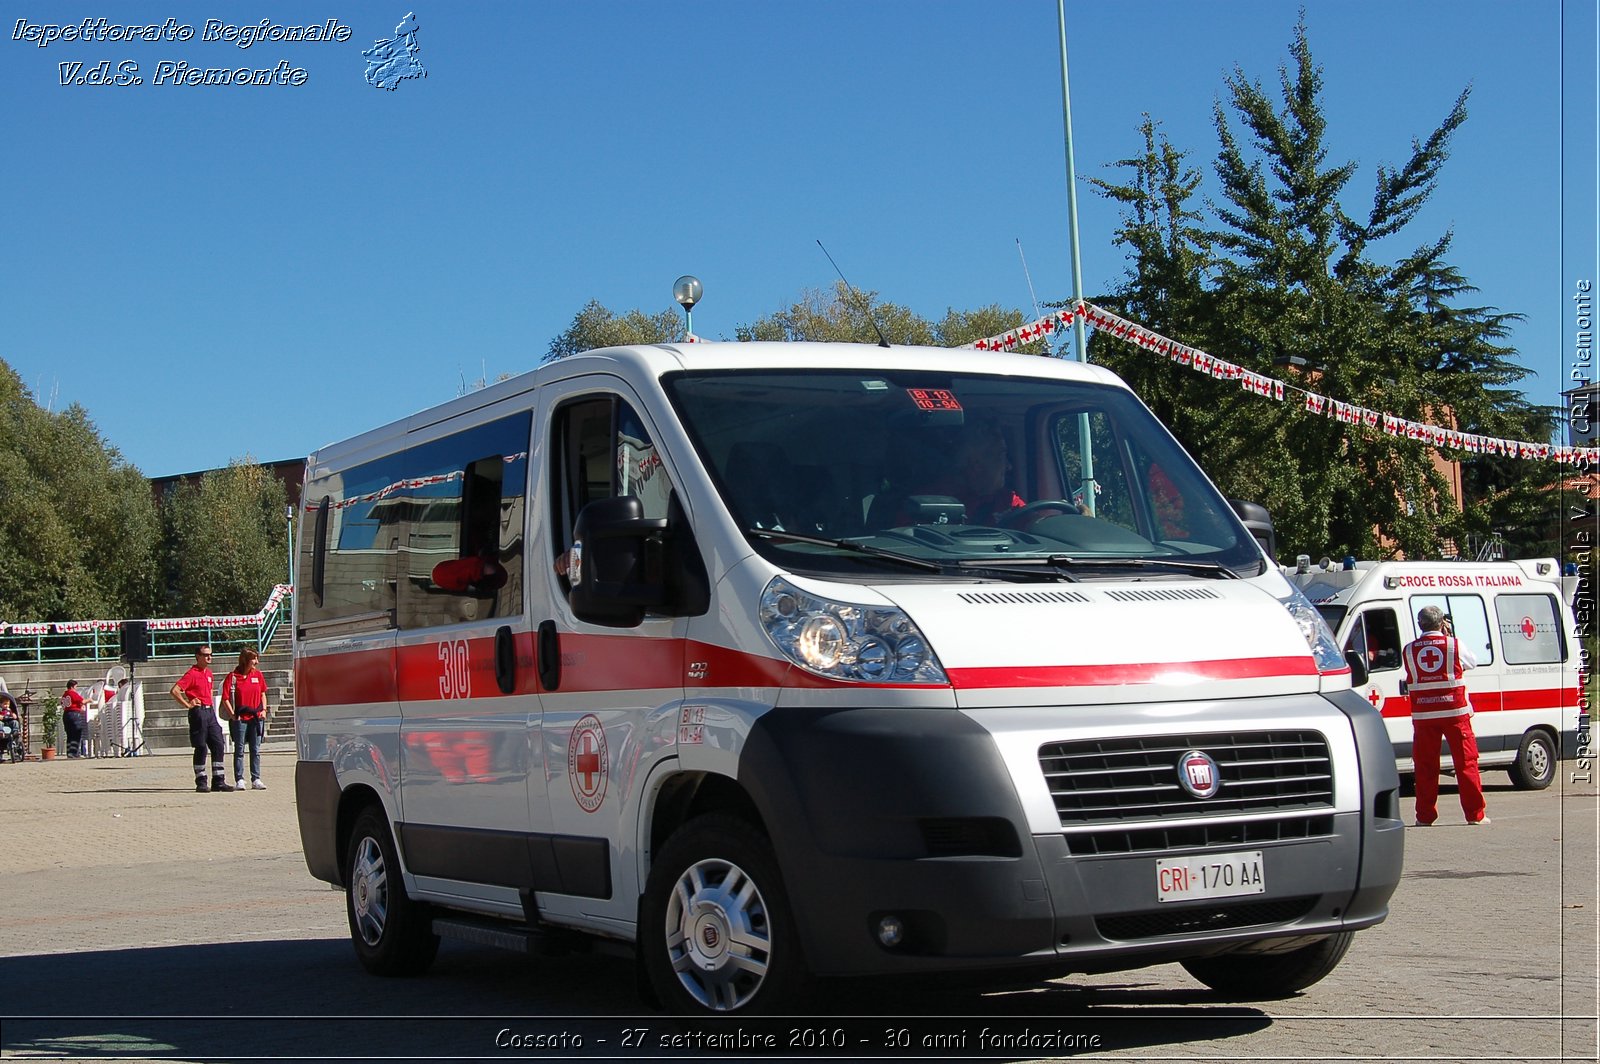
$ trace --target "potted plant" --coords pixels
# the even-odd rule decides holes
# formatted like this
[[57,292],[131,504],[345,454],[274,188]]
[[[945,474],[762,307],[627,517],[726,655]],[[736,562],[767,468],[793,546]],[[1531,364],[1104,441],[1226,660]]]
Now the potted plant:
[[56,753],[55,742],[61,719],[61,712],[59,701],[47,700],[40,716],[41,742],[40,759],[47,760],[53,759]]

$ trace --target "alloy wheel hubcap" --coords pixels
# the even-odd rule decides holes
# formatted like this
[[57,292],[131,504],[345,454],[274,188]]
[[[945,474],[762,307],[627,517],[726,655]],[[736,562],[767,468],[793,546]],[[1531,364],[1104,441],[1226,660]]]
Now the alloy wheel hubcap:
[[754,880],[735,864],[718,858],[695,862],[680,875],[668,905],[665,924],[668,957],[681,986],[700,1005],[714,1011],[731,1011],[747,1005],[761,988],[770,965],[771,931],[765,902]]

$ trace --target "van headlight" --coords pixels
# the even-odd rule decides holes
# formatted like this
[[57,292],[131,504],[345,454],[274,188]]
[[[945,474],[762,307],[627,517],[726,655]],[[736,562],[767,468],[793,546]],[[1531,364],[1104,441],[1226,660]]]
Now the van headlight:
[[905,613],[897,608],[869,606],[819,599],[780,577],[773,579],[762,593],[759,614],[763,629],[775,647],[792,662],[812,673],[834,680],[894,684],[948,684],[948,679],[922,633]]
[[1289,596],[1278,599],[1299,627],[1312,653],[1319,672],[1323,674],[1348,672],[1349,665],[1322,615],[1298,588],[1293,588]]

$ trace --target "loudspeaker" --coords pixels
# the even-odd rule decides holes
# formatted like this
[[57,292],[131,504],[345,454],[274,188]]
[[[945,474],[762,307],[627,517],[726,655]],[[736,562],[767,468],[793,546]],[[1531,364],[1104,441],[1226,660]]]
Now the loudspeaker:
[[131,663],[147,662],[151,655],[151,641],[147,622],[143,620],[128,620],[121,623],[120,632],[121,651],[120,656],[122,660]]

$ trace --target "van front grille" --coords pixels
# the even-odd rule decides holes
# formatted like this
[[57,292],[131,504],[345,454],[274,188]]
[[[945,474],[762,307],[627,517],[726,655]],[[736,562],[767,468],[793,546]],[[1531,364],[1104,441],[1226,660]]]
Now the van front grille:
[[1335,820],[1331,815],[1265,820],[1236,819],[1202,824],[1183,824],[1127,831],[1107,830],[1067,834],[1068,851],[1075,856],[1090,856],[1147,852],[1165,852],[1185,849],[1230,848],[1275,842],[1294,841],[1333,837]]
[[[1320,733],[1306,730],[1275,730],[1082,740],[1044,744],[1039,751],[1039,762],[1063,826],[1183,816],[1247,815],[1333,806],[1332,760],[1327,741]],[[1216,764],[1220,785],[1212,798],[1197,798],[1179,784],[1181,757],[1192,749],[1207,754]]]

